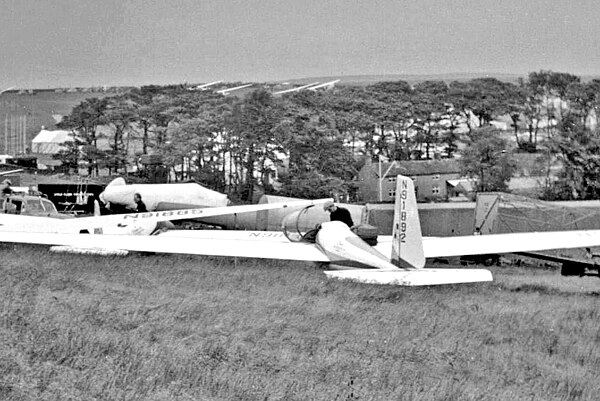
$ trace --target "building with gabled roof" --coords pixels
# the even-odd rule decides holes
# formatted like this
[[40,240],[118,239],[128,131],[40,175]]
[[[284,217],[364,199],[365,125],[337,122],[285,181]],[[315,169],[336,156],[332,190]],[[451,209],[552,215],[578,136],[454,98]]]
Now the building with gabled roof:
[[34,153],[49,154],[55,154],[64,148],[64,143],[68,141],[73,141],[73,137],[71,131],[63,130],[46,130],[44,126],[32,141],[31,151]]
[[436,160],[414,160],[374,163],[369,160],[358,173],[358,198],[364,202],[393,202],[395,198],[396,182],[397,175],[404,175],[412,178],[414,182],[417,200],[422,202],[446,199],[450,196],[455,196],[453,183],[461,177],[459,161],[455,159],[438,159]]

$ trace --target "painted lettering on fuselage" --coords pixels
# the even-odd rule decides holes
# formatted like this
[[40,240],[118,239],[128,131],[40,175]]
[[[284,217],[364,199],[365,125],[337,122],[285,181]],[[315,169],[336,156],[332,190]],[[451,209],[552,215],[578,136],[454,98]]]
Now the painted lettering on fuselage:
[[127,214],[123,215],[123,219],[140,219],[162,217],[185,216],[187,215],[192,216],[197,216],[201,215],[205,213],[205,209],[186,209],[182,210],[172,211],[148,212],[131,214]]
[[249,233],[249,238],[276,238],[283,237],[283,233],[279,232],[253,232]]

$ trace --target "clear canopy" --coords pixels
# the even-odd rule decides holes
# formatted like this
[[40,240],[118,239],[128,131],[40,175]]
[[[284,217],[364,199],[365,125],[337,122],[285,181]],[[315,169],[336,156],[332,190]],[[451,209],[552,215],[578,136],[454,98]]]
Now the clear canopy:
[[298,211],[289,214],[283,218],[282,223],[282,229],[285,235],[290,241],[295,242],[299,242],[303,240],[306,234],[309,230],[306,229],[306,227],[310,227],[309,217],[307,211],[315,205],[310,205]]

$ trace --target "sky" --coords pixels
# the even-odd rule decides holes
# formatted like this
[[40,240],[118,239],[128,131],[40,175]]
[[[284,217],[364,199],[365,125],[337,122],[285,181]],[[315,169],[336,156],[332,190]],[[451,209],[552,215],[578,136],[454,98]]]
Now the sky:
[[308,77],[397,74],[494,73],[525,74],[542,69],[584,75],[600,74],[600,1],[594,0],[226,0],[0,0],[0,90],[12,86],[20,88],[45,88],[106,85],[117,86],[225,81],[266,82]]

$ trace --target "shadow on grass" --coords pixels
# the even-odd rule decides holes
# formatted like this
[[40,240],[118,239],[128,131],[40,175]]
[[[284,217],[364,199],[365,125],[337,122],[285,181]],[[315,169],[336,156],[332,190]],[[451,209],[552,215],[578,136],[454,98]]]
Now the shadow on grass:
[[527,284],[513,285],[499,284],[498,287],[504,290],[515,293],[536,294],[551,296],[559,296],[564,297],[579,296],[600,297],[600,291],[570,291],[552,287],[541,284]]

